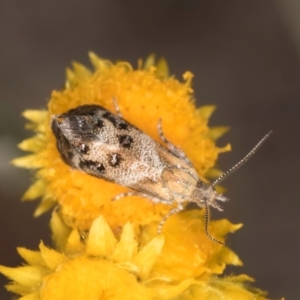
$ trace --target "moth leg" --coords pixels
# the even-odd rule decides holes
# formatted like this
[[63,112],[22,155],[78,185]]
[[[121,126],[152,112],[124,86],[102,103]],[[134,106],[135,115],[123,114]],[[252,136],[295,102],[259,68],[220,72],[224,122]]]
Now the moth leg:
[[157,232],[159,233],[157,234],[160,234],[163,226],[165,222],[166,222],[168,218],[174,214],[178,213],[183,210],[183,208],[182,204],[178,202],[178,206],[177,207],[170,210],[168,214],[164,216],[164,217],[160,222],[158,226]]
[[113,102],[116,112],[117,115],[122,118],[122,114],[118,105],[117,100],[114,96],[113,99],[112,97]]
[[145,193],[135,192],[124,192],[126,193],[122,193],[112,198],[112,201],[117,201],[121,199],[122,198],[132,196],[136,196],[145,198],[150,200],[151,202],[156,203],[161,203],[171,205],[174,203],[171,201],[170,201],[153,196]]
[[159,119],[157,127],[160,138],[166,145],[169,150],[177,157],[182,159],[191,166],[192,166],[192,164],[186,156],[184,152],[177,147],[169,141],[166,138],[163,133],[162,127],[162,123],[161,119]]

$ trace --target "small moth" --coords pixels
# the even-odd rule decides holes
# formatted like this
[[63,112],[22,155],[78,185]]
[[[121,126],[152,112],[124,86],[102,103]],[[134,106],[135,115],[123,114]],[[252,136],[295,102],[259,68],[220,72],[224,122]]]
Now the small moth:
[[199,207],[205,207],[205,230],[207,237],[216,242],[223,244],[211,236],[208,231],[208,207],[210,206],[220,211],[224,209],[217,203],[228,201],[228,199],[215,191],[215,186],[236,170],[249,159],[269,136],[271,132],[264,136],[254,148],[238,163],[210,184],[203,182],[199,177],[193,166],[184,153],[165,138],[162,130],[161,121],[158,122],[158,130],[160,138],[166,147],[161,145],[139,129],[122,118],[120,111],[115,100],[116,115],[99,105],[84,105],[52,117],[52,129],[57,141],[57,148],[64,162],[73,168],[97,177],[129,188],[134,191],[118,195],[112,200],[117,200],[127,196],[140,196],[148,199],[155,203],[162,203],[170,205],[176,203],[177,207],[171,209],[158,225],[158,233],[160,233],[163,225],[170,216],[179,212],[184,209],[183,204],[194,201]]

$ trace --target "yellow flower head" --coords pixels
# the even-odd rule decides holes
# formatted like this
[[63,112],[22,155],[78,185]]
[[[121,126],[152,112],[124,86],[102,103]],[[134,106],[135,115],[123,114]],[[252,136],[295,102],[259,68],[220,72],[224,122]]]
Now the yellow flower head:
[[158,122],[161,118],[165,137],[183,150],[194,165],[201,179],[205,180],[205,175],[214,165],[219,153],[229,150],[229,146],[222,148],[216,147],[214,140],[227,130],[224,126],[211,130],[207,124],[214,107],[209,105],[196,110],[193,98],[193,91],[191,87],[192,74],[188,71],[183,75],[184,81],[180,83],[177,79],[168,76],[166,63],[162,59],[155,68],[153,57],[148,58],[144,66],[134,70],[128,62],[119,62],[114,64],[109,61],[98,58],[95,54],[90,53],[90,59],[95,68],[94,73],[78,63],[73,63],[73,70],[68,69],[66,87],[61,91],[54,91],[49,102],[47,111],[29,110],[25,111],[24,116],[31,122],[26,126],[36,132],[35,136],[22,142],[19,147],[34,154],[13,160],[15,165],[32,169],[36,169],[36,181],[24,195],[24,200],[32,200],[42,197],[42,201],[34,215],[39,215],[58,202],[64,219],[70,226],[86,230],[97,216],[104,215],[110,225],[116,231],[129,221],[136,225],[145,225],[151,222],[160,220],[171,209],[168,205],[152,203],[146,199],[138,197],[127,197],[117,201],[110,201],[113,197],[129,189],[91,176],[77,170],[72,169],[64,163],[56,147],[56,141],[50,127],[51,117],[85,104],[96,104],[101,105],[115,113],[113,99],[115,98],[125,119],[159,142],[159,137],[157,129]]
[[[220,171],[213,169],[219,153],[229,150],[229,146],[217,148],[214,141],[226,131],[226,127],[208,128],[208,120],[215,107],[209,105],[196,110],[193,100],[193,91],[191,87],[192,74],[187,72],[183,75],[184,81],[180,82],[168,75],[167,64],[163,59],[156,66],[152,55],[136,71],[126,62],[112,63],[91,53],[90,58],[95,68],[94,72],[75,62],[72,70],[68,69],[66,87],[61,91],[54,91],[48,104],[48,111],[26,110],[23,115],[31,122],[26,127],[36,132],[35,136],[21,143],[19,148],[34,153],[14,160],[15,165],[36,170],[36,180],[23,197],[26,201],[42,197],[42,201],[34,215],[40,215],[58,202],[60,210],[54,210],[51,224],[56,250],[47,247],[41,242],[38,252],[19,247],[18,252],[28,264],[18,268],[0,267],[0,272],[14,281],[5,287],[10,291],[22,296],[21,300],[98,299],[132,299],[174,300],[205,299],[242,300],[265,299],[265,294],[256,289],[249,289],[246,283],[253,280],[246,275],[221,277],[227,264],[242,265],[238,256],[226,247],[208,239],[204,230],[203,210],[186,210],[169,218],[163,229],[163,234],[157,234],[157,224],[170,209],[169,205],[152,203],[146,199],[137,197],[127,197],[115,202],[110,199],[128,189],[73,169],[64,163],[56,147],[56,141],[50,127],[52,116],[60,114],[85,104],[98,104],[113,112],[115,108],[113,102],[114,97],[125,119],[159,142],[157,124],[161,118],[165,137],[186,153],[202,180],[206,181],[206,176],[219,176]],[[236,231],[241,225],[234,225],[225,219],[209,223],[209,232],[219,240],[224,240],[227,234]]]
[[[104,299],[118,300],[153,299],[159,300],[178,299],[221,299],[225,300],[236,299],[241,300],[266,299],[260,290],[247,290],[244,284],[253,279],[245,275],[223,278],[218,277],[228,263],[239,265],[240,261],[236,255],[228,249],[207,239],[203,234],[199,234],[201,223],[200,210],[192,212],[184,212],[182,218],[175,216],[165,230],[165,235],[157,235],[155,224],[149,225],[142,233],[139,239],[135,236],[133,226],[129,223],[125,224],[118,240],[103,217],[98,217],[93,223],[88,235],[81,234],[75,229],[69,233],[58,216],[55,212],[52,221],[52,227],[56,234],[55,239],[62,249],[58,251],[48,248],[41,241],[38,252],[19,247],[18,251],[28,265],[16,268],[11,268],[0,266],[0,272],[15,281],[5,287],[10,291],[23,296],[19,299],[27,300]],[[212,229],[217,234],[223,235],[240,227],[225,220],[211,223]],[[218,232],[221,227],[223,232]]]

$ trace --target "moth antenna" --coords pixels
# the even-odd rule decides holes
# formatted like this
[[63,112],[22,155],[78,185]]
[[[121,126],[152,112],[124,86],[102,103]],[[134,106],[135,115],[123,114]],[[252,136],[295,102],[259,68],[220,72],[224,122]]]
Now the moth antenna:
[[205,233],[208,238],[212,241],[218,243],[222,245],[224,245],[224,243],[216,239],[209,234],[208,229],[209,212],[209,208],[208,207],[207,202],[206,200],[202,201],[204,202],[205,208],[205,217],[204,219],[205,223],[204,228],[205,226]]
[[256,145],[245,157],[227,171],[217,178],[211,185],[212,187],[220,183],[221,182],[237,170],[248,161],[261,146],[269,137],[272,133],[272,131],[269,131]]

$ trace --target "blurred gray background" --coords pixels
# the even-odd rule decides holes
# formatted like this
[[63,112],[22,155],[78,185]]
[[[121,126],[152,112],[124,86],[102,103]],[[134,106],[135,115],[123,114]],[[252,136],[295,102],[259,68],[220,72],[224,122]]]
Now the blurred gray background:
[[[36,249],[41,238],[50,245],[49,214],[37,219],[31,217],[37,202],[21,203],[19,199],[31,182],[31,172],[13,167],[8,163],[12,158],[22,155],[15,145],[30,134],[23,129],[25,121],[20,115],[23,110],[29,108],[37,109],[44,108],[52,90],[62,88],[65,76],[64,69],[74,60],[88,64],[87,52],[91,50],[110,60],[125,59],[136,65],[137,58],[145,58],[151,51],[168,59],[171,72],[179,78],[185,70],[191,70],[195,74],[194,87],[198,105],[215,104],[219,107],[211,121],[211,125],[229,125],[232,130],[219,141],[220,147],[229,141],[233,147],[233,152],[222,155],[219,165],[225,170],[242,158],[267,131],[274,129],[273,135],[251,161],[224,182],[230,202],[225,204],[225,212],[221,214],[213,213],[214,218],[225,217],[236,223],[243,222],[245,227],[229,238],[227,244],[239,254],[245,267],[229,269],[228,273],[246,273],[256,279],[256,286],[269,291],[270,298],[275,299],[284,296],[288,299],[299,299],[300,253],[299,229],[300,225],[299,177],[300,173],[299,137],[300,83],[300,2],[296,0],[203,1],[199,0],[156,0],[40,1],[1,0],[0,5],[0,187],[0,264],[12,266],[21,265],[21,260],[15,250],[16,246],[24,246],[31,249]],[[0,276],[0,299],[11,299],[2,286],[7,280]]]

